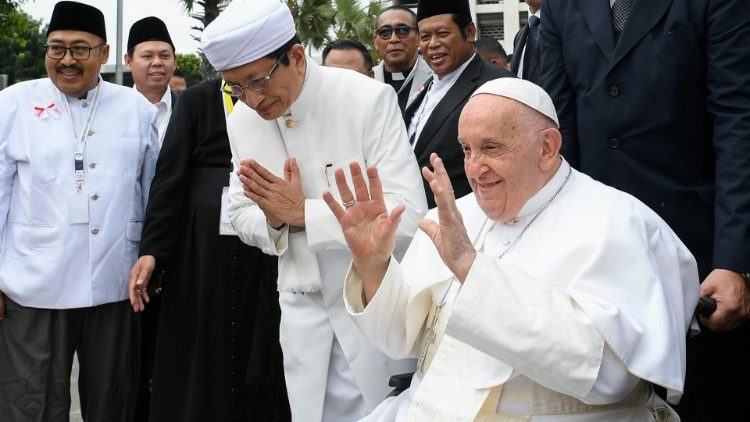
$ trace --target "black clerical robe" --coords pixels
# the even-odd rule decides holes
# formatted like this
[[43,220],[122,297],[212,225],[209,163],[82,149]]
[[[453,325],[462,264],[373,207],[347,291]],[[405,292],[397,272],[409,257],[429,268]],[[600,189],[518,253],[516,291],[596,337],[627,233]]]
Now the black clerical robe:
[[205,421],[290,420],[278,334],[280,313],[276,289],[277,259],[242,243],[236,236],[219,236],[221,195],[231,170],[231,154],[226,132],[226,120],[219,79],[197,85],[183,92],[170,122],[162,148],[150,194],[139,254],[156,256],[158,272],[164,270],[161,312],[157,334],[150,415],[150,421]]

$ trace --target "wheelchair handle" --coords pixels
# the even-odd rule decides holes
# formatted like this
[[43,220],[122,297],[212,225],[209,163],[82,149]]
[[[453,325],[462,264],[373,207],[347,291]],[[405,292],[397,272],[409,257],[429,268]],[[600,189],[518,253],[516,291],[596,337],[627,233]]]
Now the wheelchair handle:
[[714,299],[707,297],[701,297],[696,307],[695,312],[696,315],[701,315],[705,317],[709,316],[716,310],[717,306],[716,302]]

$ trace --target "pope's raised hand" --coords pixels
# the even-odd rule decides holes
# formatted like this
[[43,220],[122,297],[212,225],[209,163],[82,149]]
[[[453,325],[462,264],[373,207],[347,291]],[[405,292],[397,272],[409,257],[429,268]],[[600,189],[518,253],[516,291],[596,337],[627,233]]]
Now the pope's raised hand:
[[363,281],[365,288],[365,296],[369,299],[377,288],[384,275],[395,246],[396,231],[402,214],[406,208],[400,204],[389,213],[384,202],[382,185],[376,167],[369,165],[366,172],[369,183],[369,191],[363,174],[358,163],[354,162],[349,165],[354,189],[354,194],[347,184],[343,169],[335,169],[335,179],[343,205],[339,204],[330,192],[325,192],[323,198],[341,225],[345,238],[353,256],[353,263]]
[[427,181],[434,195],[438,213],[439,224],[429,219],[423,219],[419,224],[420,229],[426,233],[432,240],[446,266],[450,269],[459,281],[463,283],[476,257],[476,252],[469,238],[460,213],[456,205],[454,193],[449,177],[441,159],[433,152],[429,158],[434,171],[430,171],[426,166],[422,170],[422,174]]

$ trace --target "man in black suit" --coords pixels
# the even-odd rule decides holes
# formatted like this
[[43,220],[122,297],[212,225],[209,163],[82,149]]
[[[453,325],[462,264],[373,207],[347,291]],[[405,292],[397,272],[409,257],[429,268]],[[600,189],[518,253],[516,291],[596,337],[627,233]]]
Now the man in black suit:
[[733,420],[746,414],[746,384],[750,374],[750,325],[745,324],[750,306],[748,275],[750,264],[750,2],[743,0],[612,0],[608,3],[595,0],[544,0],[545,23],[542,30],[542,83],[555,101],[563,135],[562,152],[569,162],[598,180],[635,195],[658,213],[673,229],[695,256],[703,281],[700,291],[716,300],[719,306],[711,318],[700,318],[708,329],[730,333],[705,332],[689,340],[685,393],[678,410],[684,420]]
[[127,46],[127,52],[124,57],[125,62],[132,75],[135,89],[146,97],[158,110],[156,123],[160,146],[163,141],[176,100],[176,95],[170,88],[169,84],[175,70],[177,62],[174,46],[164,21],[151,15],[136,22],[130,28]]
[[[428,166],[430,153],[435,152],[442,158],[457,198],[470,193],[471,189],[464,172],[463,153],[457,139],[459,114],[472,93],[485,82],[499,77],[512,76],[509,72],[486,63],[475,54],[473,42],[476,35],[476,27],[472,21],[468,0],[447,2],[436,0],[419,0],[417,12],[421,53],[423,57],[434,73],[433,77],[425,82],[418,95],[405,111],[405,120],[410,140],[420,167]],[[425,189],[429,208],[435,207],[433,194],[425,180]]]
[[514,39],[514,46],[513,55],[511,63],[511,72],[518,77],[531,81],[538,84],[539,78],[540,45],[539,41],[540,25],[540,16],[541,0],[527,0],[526,2],[529,8],[529,16],[527,24],[517,33]]
[[[176,95],[170,88],[169,84],[176,67],[176,58],[174,46],[165,23],[157,17],[151,16],[137,21],[131,26],[128,37],[127,50],[124,60],[134,80],[134,88],[153,104],[157,110],[156,125],[160,147],[162,143],[176,102]],[[154,295],[148,310],[141,315],[141,342],[139,387],[134,422],[147,421],[151,397],[151,388],[157,327],[160,310],[160,295]]]

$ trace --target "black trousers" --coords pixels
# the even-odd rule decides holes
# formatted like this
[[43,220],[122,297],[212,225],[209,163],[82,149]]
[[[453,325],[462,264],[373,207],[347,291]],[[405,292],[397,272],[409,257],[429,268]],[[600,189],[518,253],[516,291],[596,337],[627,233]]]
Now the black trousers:
[[6,317],[0,323],[0,418],[4,422],[68,422],[70,407],[70,379],[74,352],[78,354],[80,369],[78,380],[82,415],[87,422],[128,422],[132,420],[137,391],[140,325],[127,300],[93,307],[62,310],[39,309],[21,306],[6,297]]

